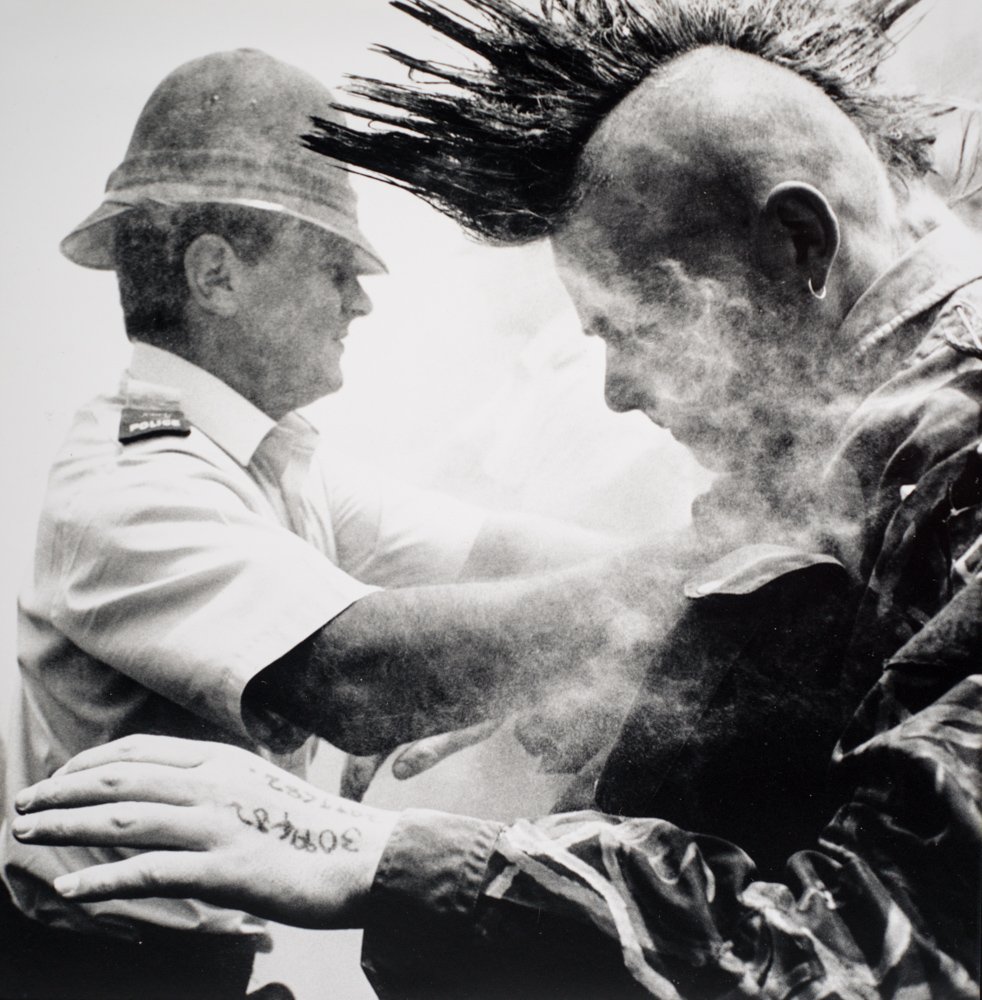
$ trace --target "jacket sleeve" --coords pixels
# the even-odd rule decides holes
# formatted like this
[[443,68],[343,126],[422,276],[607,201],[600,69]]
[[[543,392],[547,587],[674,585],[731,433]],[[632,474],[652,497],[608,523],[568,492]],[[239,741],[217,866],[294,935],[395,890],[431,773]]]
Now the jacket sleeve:
[[631,997],[703,1000],[726,997],[978,997],[979,869],[982,855],[979,768],[982,739],[982,580],[975,575],[950,603],[893,657],[847,732],[834,761],[843,803],[815,847],[792,856],[779,883],[758,881],[752,859],[725,841],[687,833],[664,821],[578,813],[502,825],[424,812],[405,813],[386,852],[373,888],[364,951],[364,967],[383,1000],[409,997],[614,1000]]

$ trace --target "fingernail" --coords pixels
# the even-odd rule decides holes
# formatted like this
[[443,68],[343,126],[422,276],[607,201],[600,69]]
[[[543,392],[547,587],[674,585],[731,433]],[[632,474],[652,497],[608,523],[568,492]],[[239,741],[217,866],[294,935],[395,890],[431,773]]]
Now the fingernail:
[[29,788],[19,792],[15,799],[15,808],[20,812],[27,810],[32,804],[34,800],[33,791]]
[[78,892],[79,886],[79,880],[77,875],[71,874],[56,877],[53,884],[56,890],[59,894],[65,897],[69,897],[74,895]]
[[18,816],[13,819],[11,826],[12,831],[16,837],[20,838],[29,837],[34,829],[35,821],[32,817],[28,817]]
[[411,777],[415,774],[415,769],[403,762],[394,762],[392,768],[393,773],[396,778],[400,780],[404,780]]

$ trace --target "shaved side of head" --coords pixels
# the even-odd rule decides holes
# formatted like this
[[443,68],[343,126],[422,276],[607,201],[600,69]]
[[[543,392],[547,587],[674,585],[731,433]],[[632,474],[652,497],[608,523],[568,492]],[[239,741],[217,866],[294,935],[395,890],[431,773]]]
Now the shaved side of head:
[[649,76],[613,109],[589,139],[579,163],[575,206],[561,232],[581,224],[586,217],[601,220],[606,240],[617,247],[625,264],[632,253],[642,268],[658,248],[675,257],[680,240],[704,259],[709,274],[722,265],[713,258],[731,260],[742,245],[749,266],[767,196],[780,184],[796,181],[821,191],[843,225],[842,255],[851,259],[866,258],[871,241],[893,246],[899,215],[892,177],[855,124],[824,92],[797,74],[749,54],[713,45],[689,52]]

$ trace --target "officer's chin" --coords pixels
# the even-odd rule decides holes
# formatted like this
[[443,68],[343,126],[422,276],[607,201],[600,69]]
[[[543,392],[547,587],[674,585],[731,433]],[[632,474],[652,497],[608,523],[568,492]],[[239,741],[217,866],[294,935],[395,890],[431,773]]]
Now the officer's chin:
[[342,372],[339,367],[324,373],[319,386],[320,392],[319,399],[336,393],[343,387],[344,381],[344,377]]
[[343,376],[338,372],[327,378],[322,379],[316,386],[310,386],[309,391],[304,394],[304,398],[296,403],[293,409],[300,409],[314,405],[337,393],[343,386]]

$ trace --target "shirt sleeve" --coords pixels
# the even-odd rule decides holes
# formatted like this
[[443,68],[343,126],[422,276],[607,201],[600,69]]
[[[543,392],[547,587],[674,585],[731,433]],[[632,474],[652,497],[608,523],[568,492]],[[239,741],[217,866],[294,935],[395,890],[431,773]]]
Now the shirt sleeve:
[[401,587],[454,582],[459,578],[486,517],[484,510],[441,493],[406,485],[333,453],[324,461],[325,482],[337,545],[339,564],[360,580],[385,587]]
[[751,858],[727,841],[691,834],[659,819],[626,819],[595,813],[560,815],[503,827],[418,813],[406,815],[398,826],[377,874],[363,957],[367,973],[383,999],[546,997],[615,1000],[632,997],[697,1000],[747,995],[768,998],[977,997],[982,798],[978,775],[982,742],[982,678],[977,674],[982,637],[982,580],[977,579],[894,658],[858,713],[851,734],[836,762],[844,802],[814,848],[792,856],[781,881],[759,881]]
[[49,528],[56,534],[49,548],[57,554],[52,591],[52,622],[78,648],[159,694],[247,739],[263,738],[247,728],[242,715],[241,697],[248,680],[373,589],[341,570],[323,554],[258,509],[256,498],[244,495],[244,487],[201,458],[147,443],[139,452],[136,446],[98,482],[87,482]]

